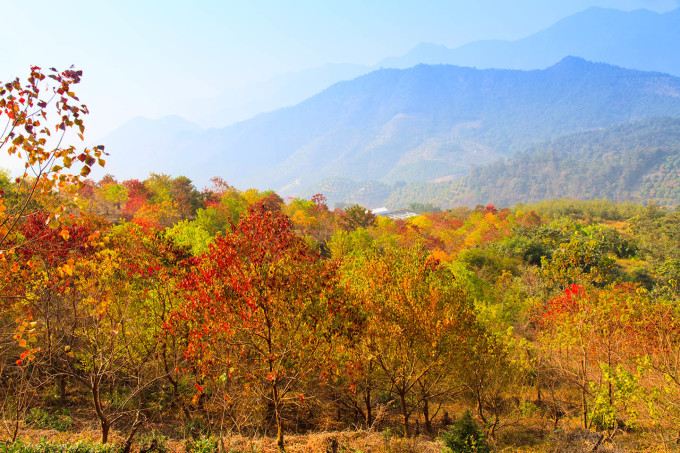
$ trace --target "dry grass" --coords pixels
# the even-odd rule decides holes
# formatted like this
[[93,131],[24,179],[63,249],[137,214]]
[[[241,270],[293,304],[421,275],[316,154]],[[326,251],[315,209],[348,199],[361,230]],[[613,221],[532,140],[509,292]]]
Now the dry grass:
[[[397,438],[379,433],[362,431],[343,431],[335,432],[320,433],[305,435],[292,435],[286,437],[286,451],[290,453],[306,453],[329,452],[348,453],[352,452],[359,453],[439,453],[444,449],[441,442],[418,437],[410,439]],[[274,438],[264,438],[254,439],[237,436],[225,439],[226,451],[243,452],[256,452],[261,453],[278,452]]]
[[[680,452],[680,445],[673,443],[663,445],[653,433],[618,433],[610,440],[601,442],[595,450],[593,449],[598,442],[601,434],[574,428],[550,433],[546,430],[521,426],[505,429],[498,437],[496,451],[500,453],[583,453],[595,451],[605,453],[617,453],[638,452],[642,453],[671,452]],[[285,437],[287,453],[441,453],[444,447],[441,441],[422,437],[407,439],[391,435],[387,432],[357,431],[339,431],[297,435],[289,435]],[[24,429],[20,437],[25,442],[37,443],[44,439],[52,443],[74,443],[80,441],[98,442],[100,434],[97,429],[87,429],[76,433],[72,432],[62,433],[52,430]],[[278,453],[275,439],[270,437],[248,437],[237,435],[223,437],[223,453]],[[170,451],[180,453],[185,451],[185,441],[180,439],[171,439],[168,444]],[[121,445],[124,440],[120,433],[112,432],[111,441]],[[138,443],[133,446],[133,451],[137,451],[144,446]]]
[[[339,432],[328,432],[303,435],[289,435],[285,437],[286,453],[315,453],[334,452],[341,453],[440,453],[443,449],[443,445],[440,441],[419,437],[407,439],[376,432],[358,431],[343,431]],[[51,443],[75,443],[80,441],[93,442],[98,442],[101,434],[96,430],[88,430],[76,433],[71,432],[63,433],[51,430],[24,429],[20,437],[21,441],[35,443],[45,440]],[[268,437],[246,437],[237,435],[223,437],[224,453],[278,453],[276,439]],[[171,440],[168,444],[171,451],[179,453],[185,451],[185,442],[178,440]],[[122,444],[124,440],[120,433],[112,432],[111,439],[112,443]],[[132,448],[137,451],[142,446],[138,444]]]

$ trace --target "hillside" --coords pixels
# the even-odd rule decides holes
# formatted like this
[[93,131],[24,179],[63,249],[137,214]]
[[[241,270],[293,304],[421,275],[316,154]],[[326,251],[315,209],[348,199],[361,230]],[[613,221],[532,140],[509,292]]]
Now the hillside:
[[[240,187],[274,188],[286,195],[299,193],[312,184],[329,177],[381,181],[385,183],[426,181],[459,176],[473,166],[493,162],[533,143],[573,132],[657,116],[680,116],[680,79],[668,75],[629,70],[570,57],[547,69],[531,71],[505,70],[481,70],[444,65],[380,70],[347,82],[341,82],[295,106],[268,113],[224,129],[213,129],[172,142],[173,147],[164,153],[164,160],[171,163],[192,158],[188,167],[184,164],[175,171],[202,183],[215,174],[224,174],[227,180]],[[135,149],[121,144],[107,147],[113,154],[110,160],[120,159],[129,160],[125,149]],[[164,150],[162,142],[155,147]],[[153,143],[144,145],[154,150]]]
[[387,203],[396,207],[416,201],[429,202],[443,206],[484,204],[489,202],[503,206],[555,198],[572,198],[583,199],[606,198],[617,201],[627,200],[640,202],[653,201],[665,205],[676,205],[680,199],[680,118],[661,118],[573,134],[532,146],[508,160],[474,168],[469,176],[453,182],[434,184],[417,184],[395,188]]

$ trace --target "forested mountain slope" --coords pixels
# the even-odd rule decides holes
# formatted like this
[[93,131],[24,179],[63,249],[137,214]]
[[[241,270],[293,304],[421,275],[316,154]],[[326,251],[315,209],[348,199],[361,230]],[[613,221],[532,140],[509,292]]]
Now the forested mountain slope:
[[500,205],[510,205],[521,202],[529,202],[562,197],[583,199],[604,198],[615,200],[647,201],[652,200],[665,205],[676,205],[680,199],[680,118],[658,118],[591,131],[572,134],[550,141],[532,146],[508,160],[474,168],[469,176],[453,182],[434,184],[418,184],[397,188],[391,194],[390,203],[397,206],[419,200],[447,206],[462,204],[472,205],[490,202]]
[[194,140],[178,142],[177,152],[193,158],[180,172],[203,181],[215,174],[224,174],[227,180],[240,187],[274,188],[285,194],[294,194],[308,185],[327,177],[344,177],[356,180],[376,180],[388,183],[422,181],[458,176],[472,166],[489,163],[533,143],[573,132],[657,116],[680,116],[680,79],[667,75],[628,70],[608,65],[590,63],[578,58],[568,58],[546,70],[528,71],[502,70],[480,70],[450,66],[420,66],[403,70],[381,70],[334,86],[296,106],[269,113],[224,129],[205,131]]

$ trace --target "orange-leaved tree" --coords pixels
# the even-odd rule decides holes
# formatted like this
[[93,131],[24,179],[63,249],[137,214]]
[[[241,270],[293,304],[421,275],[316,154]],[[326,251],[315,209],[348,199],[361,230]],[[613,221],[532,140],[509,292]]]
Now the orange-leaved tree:
[[343,266],[343,277],[349,293],[357,300],[366,315],[366,326],[359,347],[362,354],[363,368],[369,370],[376,367],[399,401],[405,435],[410,436],[409,416],[421,405],[428,412],[431,400],[448,394],[455,389],[455,370],[476,337],[477,327],[473,306],[456,282],[450,271],[436,260],[430,259],[422,247],[415,246],[411,248],[387,247],[381,250],[374,248],[346,260]]

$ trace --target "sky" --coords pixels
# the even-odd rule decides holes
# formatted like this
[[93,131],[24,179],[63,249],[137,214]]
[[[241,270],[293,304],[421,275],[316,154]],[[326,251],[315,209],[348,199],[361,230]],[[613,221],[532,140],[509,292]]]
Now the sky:
[[156,118],[169,114],[183,114],[177,107],[191,105],[192,100],[212,97],[225,90],[268,79],[276,75],[320,66],[329,63],[353,63],[372,65],[385,57],[402,55],[423,41],[454,47],[480,39],[520,39],[547,27],[562,18],[593,6],[630,10],[643,8],[662,13],[680,7],[679,0],[287,0],[111,0],[0,0],[3,19],[0,29],[0,81],[26,76],[29,66],[66,68],[72,65],[84,72],[83,82],[76,92],[91,110],[86,138],[93,141],[137,115]]

